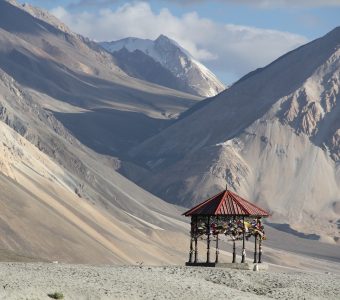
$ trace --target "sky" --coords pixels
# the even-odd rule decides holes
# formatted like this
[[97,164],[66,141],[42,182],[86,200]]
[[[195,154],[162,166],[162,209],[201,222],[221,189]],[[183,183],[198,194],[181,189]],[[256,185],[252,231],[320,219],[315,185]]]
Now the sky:
[[340,0],[163,0],[133,1],[111,0],[26,0],[18,2],[27,2],[31,4],[48,10],[66,24],[74,31],[92,39],[96,41],[110,41],[132,36],[142,38],[154,39],[163,34],[173,39],[190,52],[192,56],[204,64],[216,74],[222,82],[228,85],[254,69],[265,66],[280,56],[314,39],[322,36],[331,30],[340,25]]

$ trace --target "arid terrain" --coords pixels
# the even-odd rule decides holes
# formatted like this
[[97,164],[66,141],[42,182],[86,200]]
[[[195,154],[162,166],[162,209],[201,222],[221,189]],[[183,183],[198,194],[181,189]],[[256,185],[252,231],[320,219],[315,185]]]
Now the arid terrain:
[[206,268],[174,267],[122,266],[101,266],[79,265],[0,263],[1,270],[0,279],[2,286],[0,292],[0,299],[48,299],[48,294],[59,293],[63,294],[64,298],[72,300],[93,299],[326,299],[339,299],[340,289],[340,275],[331,273],[293,272],[289,270],[278,270],[274,272],[261,272]]

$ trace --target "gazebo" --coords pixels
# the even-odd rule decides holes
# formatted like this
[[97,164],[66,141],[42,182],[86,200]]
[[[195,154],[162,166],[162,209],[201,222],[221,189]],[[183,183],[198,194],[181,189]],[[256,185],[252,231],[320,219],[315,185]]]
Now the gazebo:
[[[246,258],[245,241],[252,236],[255,240],[254,263],[262,263],[262,242],[265,238],[264,228],[261,219],[269,216],[269,213],[232,192],[226,186],[226,189],[192,208],[183,214],[184,215],[191,218],[191,233],[189,259],[186,266],[216,266],[219,262],[219,235],[223,234],[230,237],[233,242],[233,254],[232,263],[236,264],[236,240],[242,240],[242,256],[241,263],[245,263]],[[198,262],[198,239],[206,236],[207,246],[206,262]],[[210,249],[212,236],[216,244],[215,260],[211,262]],[[259,247],[259,251],[257,253],[257,247]]]

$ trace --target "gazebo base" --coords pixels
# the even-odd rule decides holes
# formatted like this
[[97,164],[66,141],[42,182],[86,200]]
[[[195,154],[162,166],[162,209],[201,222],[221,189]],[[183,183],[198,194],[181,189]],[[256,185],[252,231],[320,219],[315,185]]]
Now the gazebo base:
[[223,268],[227,268],[245,270],[257,270],[255,269],[262,270],[268,270],[268,264],[264,263],[257,263],[259,264],[246,262],[247,263],[210,263],[202,262],[194,263],[186,262],[185,266],[204,267],[210,267]]

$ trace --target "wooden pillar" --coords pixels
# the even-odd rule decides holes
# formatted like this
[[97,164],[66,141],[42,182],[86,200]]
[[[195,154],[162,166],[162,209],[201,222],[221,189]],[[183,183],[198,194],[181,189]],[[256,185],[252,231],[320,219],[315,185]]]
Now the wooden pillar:
[[208,216],[207,225],[207,258],[206,262],[209,263],[210,263],[210,216]]
[[216,236],[216,250],[215,263],[218,263],[219,249],[219,244],[218,246],[219,238],[218,233]]
[[[236,237],[233,237],[233,254],[232,263],[236,263]],[[233,223],[235,223],[236,219],[237,218],[233,217]]]
[[194,255],[194,263],[197,263],[198,261],[198,247],[197,243],[198,231],[198,218],[199,217],[195,216],[195,223],[194,227],[195,232],[194,237],[194,248],[195,246]]
[[234,237],[233,242],[233,258],[232,263],[236,263],[236,241]]
[[218,263],[219,249],[219,241],[218,226],[218,215],[216,218],[216,228],[217,232],[216,237],[216,248],[215,259],[215,263]]
[[193,216],[191,216],[191,223],[190,240],[190,244],[189,259],[189,263],[192,263],[193,261],[193,247],[194,231],[195,230],[194,225]]
[[245,220],[243,216],[243,237],[242,252],[242,258],[241,263],[245,263],[246,256],[245,243]]
[[257,263],[257,240],[258,236],[256,233],[254,236],[255,242],[254,257],[254,263]]
[[260,235],[259,242],[259,256],[258,263],[262,263],[262,238]]

